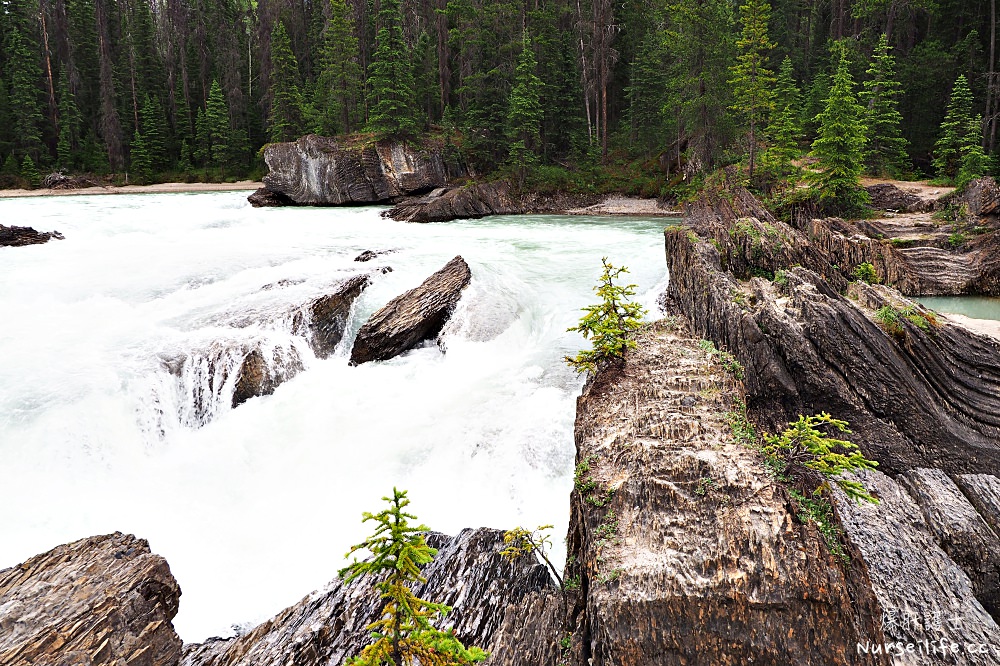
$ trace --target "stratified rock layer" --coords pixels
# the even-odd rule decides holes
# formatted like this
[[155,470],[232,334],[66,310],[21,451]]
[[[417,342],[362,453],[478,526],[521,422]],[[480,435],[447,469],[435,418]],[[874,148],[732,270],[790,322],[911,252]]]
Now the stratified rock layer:
[[372,315],[359,331],[351,355],[351,364],[359,364],[371,361],[390,359],[437,335],[449,319],[465,288],[471,280],[471,271],[462,257],[458,256],[424,281],[420,286],[397,297]]
[[7,666],[175,666],[181,654],[181,642],[170,623],[178,609],[180,590],[164,559],[151,553],[147,542],[130,535],[116,534],[88,538],[58,547],[12,568],[0,570],[0,664]]
[[[360,580],[346,587],[336,579],[323,591],[311,595],[241,637],[185,646],[182,666],[338,666],[359,653],[372,640],[366,625],[378,619],[382,604],[370,581]],[[496,529],[464,530],[454,539],[435,533],[429,534],[428,543],[440,551],[423,572],[428,582],[414,587],[414,592],[422,598],[452,606],[453,610],[439,627],[453,630],[463,643],[492,650],[499,627],[510,605],[517,606],[525,596],[553,588],[546,569],[527,557],[512,564],[498,554],[503,548],[503,533]]]
[[280,205],[282,198],[299,205],[352,205],[388,202],[405,195],[425,193],[444,185],[452,178],[463,175],[461,167],[447,162],[439,150],[415,148],[403,142],[393,142],[355,147],[346,145],[336,139],[308,134],[294,142],[269,144],[263,155],[270,172],[262,179],[268,193],[255,193],[251,202],[257,205]]
[[474,219],[492,215],[516,214],[525,212],[525,204],[519,197],[515,197],[505,182],[468,185],[464,187],[436,189],[423,197],[411,199],[400,203],[384,215],[398,221],[425,223],[447,221],[455,219]]
[[51,239],[55,239],[60,240],[64,239],[63,235],[56,231],[50,232],[39,232],[30,227],[7,226],[0,225],[0,247],[8,246],[12,247],[46,243]]

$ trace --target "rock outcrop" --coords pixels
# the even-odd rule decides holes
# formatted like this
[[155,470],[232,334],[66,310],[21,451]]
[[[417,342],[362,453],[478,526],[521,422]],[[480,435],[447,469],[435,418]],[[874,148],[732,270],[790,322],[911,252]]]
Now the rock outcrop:
[[[671,273],[669,292],[679,310],[691,319],[695,333],[731,350],[747,368],[748,405],[758,421],[773,431],[798,415],[827,411],[849,422],[869,457],[877,459],[885,472],[897,474],[921,467],[939,468],[952,475],[977,471],[1000,474],[1000,341],[983,337],[943,321],[889,288],[855,283],[847,290],[843,275],[829,273],[832,265],[823,249],[796,230],[774,220],[775,237],[761,236],[745,247],[736,231],[745,219],[731,218],[733,234],[715,234],[711,244],[677,227],[666,232],[668,265]],[[751,276],[783,270],[780,282]]]
[[865,188],[871,199],[871,206],[877,210],[912,213],[929,212],[934,209],[934,202],[911,192],[907,192],[890,183],[878,183]]
[[58,547],[12,568],[0,570],[0,664],[7,666],[175,666],[181,654],[181,642],[170,623],[178,609],[180,590],[164,559],[151,553],[147,542],[130,535],[116,534],[92,537]]
[[351,352],[351,364],[355,365],[376,360],[388,360],[412,348],[421,342],[435,337],[443,328],[461,297],[462,292],[471,280],[471,271],[462,257],[458,256],[428,278],[419,286],[397,297],[372,315],[360,329]]
[[[325,590],[312,594],[241,637],[228,639],[213,639],[201,644],[185,645],[182,666],[339,666],[370,642],[370,633],[365,627],[378,618],[382,603],[369,581],[358,581],[348,586],[335,579]],[[431,532],[427,541],[440,552],[423,572],[427,582],[414,588],[414,592],[422,598],[452,606],[453,610],[439,627],[453,630],[462,642],[493,651],[498,630],[510,606],[517,607],[525,597],[553,589],[553,584],[547,570],[528,557],[511,564],[498,554],[504,548],[502,531],[485,529],[465,530],[453,538]]]
[[0,247],[8,246],[11,247],[45,243],[52,239],[63,240],[64,236],[57,231],[49,232],[39,232],[30,227],[6,226],[0,224]]
[[502,215],[523,213],[526,209],[525,203],[518,197],[513,195],[508,184],[503,182],[475,184],[453,188],[439,188],[422,197],[409,199],[398,204],[383,215],[398,221],[425,223],[447,221],[457,219],[474,219],[492,215]]
[[330,357],[342,339],[345,332],[353,303],[370,284],[371,280],[370,275],[356,275],[346,280],[337,287],[335,291],[312,302],[301,312],[296,315],[293,321],[294,330],[305,334],[316,356],[323,359]]
[[353,146],[336,139],[309,134],[293,142],[268,144],[263,155],[270,172],[263,179],[266,192],[256,192],[250,200],[255,205],[277,205],[284,200],[301,205],[358,205],[390,202],[406,195],[422,194],[446,185],[451,179],[465,175],[462,166],[446,159],[441,150],[433,147],[419,149],[402,142],[394,142]]

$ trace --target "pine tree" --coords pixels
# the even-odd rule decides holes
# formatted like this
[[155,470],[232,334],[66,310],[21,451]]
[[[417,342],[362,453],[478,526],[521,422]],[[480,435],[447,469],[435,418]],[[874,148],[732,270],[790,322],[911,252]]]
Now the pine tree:
[[3,175],[14,176],[16,177],[20,175],[20,171],[16,159],[12,153],[9,153],[0,171]]
[[887,37],[883,33],[874,52],[867,72],[868,78],[864,84],[864,90],[860,96],[861,101],[867,108],[867,146],[865,163],[870,174],[880,176],[898,176],[908,170],[909,159],[906,152],[907,142],[901,133],[902,116],[898,110],[898,98],[901,93],[901,86],[895,75],[895,59],[891,52]]
[[990,171],[990,161],[982,148],[983,130],[983,120],[981,116],[976,115],[970,121],[964,138],[961,152],[962,158],[959,171],[956,180],[956,185],[961,189],[973,180],[984,176]]
[[299,74],[298,67],[284,23],[279,21],[272,30],[270,50],[271,71],[270,76],[270,113],[268,117],[269,137],[270,142],[283,142],[296,140],[302,133],[304,125],[303,110],[304,105],[299,86]]
[[933,163],[939,178],[951,180],[958,174],[964,155],[964,149],[968,146],[967,137],[972,121],[972,111],[973,97],[966,77],[962,75],[955,81],[945,117],[940,127],[940,135],[935,145]]
[[169,168],[171,160],[166,148],[166,137],[167,131],[165,114],[159,100],[146,95],[140,110],[140,118],[142,138],[150,160],[152,171],[161,172]]
[[522,38],[522,49],[516,65],[514,87],[510,95],[506,134],[510,142],[509,163],[517,171],[520,187],[524,185],[527,168],[537,160],[534,150],[538,144],[543,113],[540,101],[540,94],[542,83],[536,73],[537,64],[531,39],[525,29]]
[[744,119],[748,126],[749,152],[748,176],[753,180],[760,132],[765,127],[773,105],[773,88],[775,81],[773,74],[767,67],[768,55],[775,45],[768,36],[771,7],[765,0],[747,0],[740,8],[740,18],[742,25],[741,37],[736,41],[739,54],[735,64],[731,68],[734,103],[730,108]]
[[650,30],[640,43],[630,71],[630,84],[627,90],[629,106],[629,119],[633,138],[640,147],[645,148],[648,154],[654,154],[670,143],[674,137],[676,126],[674,110],[676,102],[669,80],[667,65],[669,56],[660,31]]
[[205,110],[199,107],[196,114],[195,125],[195,134],[194,145],[192,151],[192,156],[195,162],[198,166],[205,167],[210,166],[213,158],[212,153],[211,130],[207,119]]
[[410,665],[417,663],[438,666],[457,666],[478,663],[488,656],[477,647],[465,648],[452,632],[437,630],[431,622],[450,611],[450,607],[418,598],[412,591],[411,586],[426,582],[420,571],[422,566],[431,562],[438,551],[427,545],[424,534],[430,529],[426,526],[409,524],[417,517],[404,511],[410,503],[405,492],[393,488],[393,497],[383,497],[390,507],[376,514],[363,513],[363,522],[373,521],[376,525],[374,533],[363,542],[352,547],[347,557],[364,550],[372,554],[366,561],[355,561],[338,573],[346,585],[364,576],[376,579],[375,587],[385,602],[381,619],[369,625],[374,642],[347,663],[353,666]]
[[204,116],[204,121],[208,134],[210,161],[214,167],[230,167],[233,156],[233,140],[228,107],[220,86],[217,80],[213,80],[206,105]]
[[368,90],[369,117],[366,130],[375,134],[378,139],[393,137],[402,138],[412,138],[418,134],[411,53],[405,42],[403,32],[403,19],[399,0],[382,0],[376,23],[378,27],[375,40],[375,49],[369,69]]
[[361,97],[362,71],[359,61],[359,45],[350,8],[344,0],[329,0],[330,16],[321,35],[321,70],[317,79],[315,104],[320,114],[318,130],[321,134],[332,135],[352,132],[358,121],[359,101]]
[[65,169],[69,169],[75,166],[74,154],[79,150],[82,118],[73,94],[69,87],[68,78],[65,69],[60,72],[58,87],[59,130],[57,145],[58,167]]
[[774,90],[774,100],[775,110],[768,128],[769,145],[762,158],[762,167],[768,172],[768,176],[779,181],[794,180],[800,170],[794,166],[793,161],[801,155],[800,143],[803,137],[801,122],[801,108],[800,93],[793,76],[791,59],[787,55],[782,62]]
[[34,161],[29,154],[25,154],[20,167],[20,176],[32,186],[36,186],[40,183],[41,177]]
[[137,184],[148,184],[151,180],[153,171],[151,158],[144,137],[137,129],[134,133],[132,144],[130,148],[130,162],[133,179]]
[[13,118],[13,136],[15,144],[20,154],[31,155],[33,165],[42,156],[41,128],[43,121],[39,84],[42,76],[39,60],[40,51],[36,40],[21,26],[15,24],[7,36],[6,52],[7,56],[6,71],[10,84],[9,103]]
[[810,175],[810,179],[817,188],[821,202],[827,209],[840,214],[854,214],[860,212],[870,200],[865,190],[861,187],[860,178],[863,168],[863,155],[865,140],[864,110],[857,101],[854,91],[854,84],[845,50],[839,46],[840,56],[832,87],[823,112],[817,117],[818,135],[812,146],[812,154],[817,160],[817,172]]

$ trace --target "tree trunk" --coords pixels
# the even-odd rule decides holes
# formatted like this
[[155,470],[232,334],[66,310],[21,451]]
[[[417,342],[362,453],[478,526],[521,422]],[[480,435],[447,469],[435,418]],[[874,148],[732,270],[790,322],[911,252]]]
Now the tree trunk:
[[40,5],[39,17],[41,25],[44,45],[44,52],[49,93],[49,113],[58,134],[59,125],[58,112],[58,108],[55,95],[48,34],[45,16],[45,7]]

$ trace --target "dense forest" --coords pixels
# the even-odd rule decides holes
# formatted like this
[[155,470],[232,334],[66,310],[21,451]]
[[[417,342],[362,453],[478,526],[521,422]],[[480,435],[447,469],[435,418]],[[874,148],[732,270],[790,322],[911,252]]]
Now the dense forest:
[[5,176],[32,182],[49,172],[131,175],[132,180],[218,178],[261,173],[260,148],[268,142],[291,140],[306,132],[434,140],[456,146],[478,170],[575,183],[603,166],[649,180],[640,187],[652,194],[722,165],[741,163],[752,177],[773,183],[791,175],[790,162],[809,152],[833,175],[862,163],[869,173],[930,175],[953,180],[963,168],[985,172],[997,147],[996,0],[581,0],[0,0],[0,159]]

